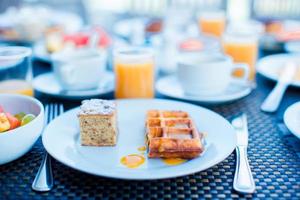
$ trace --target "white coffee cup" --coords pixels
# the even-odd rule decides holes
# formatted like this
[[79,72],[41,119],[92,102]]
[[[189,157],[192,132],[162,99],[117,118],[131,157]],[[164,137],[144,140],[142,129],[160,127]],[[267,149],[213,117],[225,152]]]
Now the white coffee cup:
[[79,50],[73,50],[69,52],[61,52],[53,54],[52,58],[53,64],[53,69],[56,77],[63,89],[70,90],[81,90],[97,88],[101,79],[101,77],[105,71],[106,67],[106,55],[103,51],[101,54],[98,50],[94,49],[83,49]]
[[203,95],[214,95],[219,94],[225,91],[228,86],[233,79],[238,79],[231,75],[237,69],[241,69],[245,72],[242,78],[237,78],[246,83],[248,81],[249,73],[249,66],[246,64],[238,63],[234,64],[231,57],[224,55],[220,53],[212,53],[204,52],[202,53],[187,53],[180,56],[178,63],[178,68],[177,73],[178,79],[186,95],[192,95],[196,96]]

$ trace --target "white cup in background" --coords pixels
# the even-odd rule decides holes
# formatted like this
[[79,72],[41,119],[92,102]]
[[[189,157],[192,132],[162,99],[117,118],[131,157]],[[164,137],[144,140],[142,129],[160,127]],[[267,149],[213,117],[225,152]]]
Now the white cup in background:
[[91,49],[79,49],[81,50],[66,51],[56,53],[52,55],[54,73],[58,81],[61,85],[63,89],[70,90],[79,90],[92,89],[98,87],[100,81],[106,69],[106,54],[97,50]]
[[[185,94],[197,96],[198,95],[216,95],[221,93],[225,91],[228,86],[233,79],[239,79],[247,84],[247,79],[249,75],[249,65],[240,63],[234,64],[231,57],[224,55],[220,53],[204,53],[186,53],[182,55],[179,59],[178,64],[178,68],[177,73],[178,79],[185,93]],[[232,77],[232,72],[237,69],[243,69],[245,75],[241,78]]]

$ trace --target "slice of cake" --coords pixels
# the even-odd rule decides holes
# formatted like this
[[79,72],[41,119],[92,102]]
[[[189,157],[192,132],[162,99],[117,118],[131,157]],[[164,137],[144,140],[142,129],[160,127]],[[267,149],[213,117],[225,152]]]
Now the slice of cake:
[[116,145],[117,137],[117,119],[116,106],[115,102],[106,100],[96,99],[92,99],[90,100],[85,100],[83,101],[78,114],[80,129],[81,144],[88,146],[112,146]]

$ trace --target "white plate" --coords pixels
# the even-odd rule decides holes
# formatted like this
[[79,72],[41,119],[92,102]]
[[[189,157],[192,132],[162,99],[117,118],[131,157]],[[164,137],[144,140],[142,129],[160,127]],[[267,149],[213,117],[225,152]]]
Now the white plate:
[[157,83],[156,86],[157,91],[162,94],[166,96],[178,99],[208,104],[219,104],[233,101],[244,97],[250,94],[252,90],[252,88],[248,85],[242,84],[238,81],[234,82],[231,83],[227,89],[227,90],[220,94],[216,95],[210,95],[196,96],[186,95],[183,90],[180,84],[175,75],[171,75],[160,79]]
[[300,102],[298,102],[288,107],[284,114],[284,122],[287,127],[294,135],[300,139]]
[[[144,180],[170,178],[186,175],[201,171],[211,167],[222,161],[231,154],[236,145],[236,136],[233,128],[229,122],[221,116],[207,109],[197,106],[185,103],[175,101],[155,99],[137,99],[133,100],[117,100],[118,118],[118,125],[119,133],[117,145],[114,147],[93,147],[81,146],[79,142],[79,128],[77,116],[78,108],[71,110],[63,114],[50,123],[45,130],[42,138],[44,146],[51,156],[66,165],[80,171],[95,175],[124,179]],[[184,110],[188,112],[194,120],[199,130],[207,133],[206,140],[208,144],[206,150],[202,156],[191,160],[179,165],[173,166],[169,166],[163,163],[161,159],[146,159],[145,163],[138,168],[134,169],[127,168],[120,163],[120,158],[129,154],[139,153],[137,148],[145,145],[144,127],[145,123],[145,113],[150,109]]]
[[[265,58],[260,59],[257,65],[257,72],[269,79],[274,81],[278,81],[279,70],[285,65],[285,63],[289,61],[290,60],[299,60],[298,62],[300,63],[300,58],[300,54],[276,54],[278,55],[274,55],[263,57]],[[296,87],[300,87],[300,81],[296,81],[296,80],[292,82],[291,85]]]
[[51,73],[47,73],[37,76],[33,81],[33,85],[34,89],[42,93],[50,95],[59,98],[77,100],[91,97],[95,97],[100,95],[104,95],[110,93],[114,91],[114,74],[111,72],[105,72],[102,79],[99,84],[99,87],[95,89],[87,90],[83,90],[69,91],[63,90],[54,75],[54,73],[50,72]]
[[33,55],[35,59],[45,62],[50,63],[51,61],[51,56],[47,51],[45,47],[45,43],[44,41],[40,41],[36,43],[35,43],[33,47]]

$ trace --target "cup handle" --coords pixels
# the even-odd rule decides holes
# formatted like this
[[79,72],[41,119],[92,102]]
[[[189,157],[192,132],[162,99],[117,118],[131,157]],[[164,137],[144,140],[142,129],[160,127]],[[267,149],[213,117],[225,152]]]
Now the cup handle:
[[248,82],[249,74],[250,74],[249,65],[245,63],[234,63],[232,67],[232,74],[235,70],[240,69],[242,69],[244,72],[243,77],[240,78],[232,77],[234,79],[239,79],[246,82],[247,80]]

